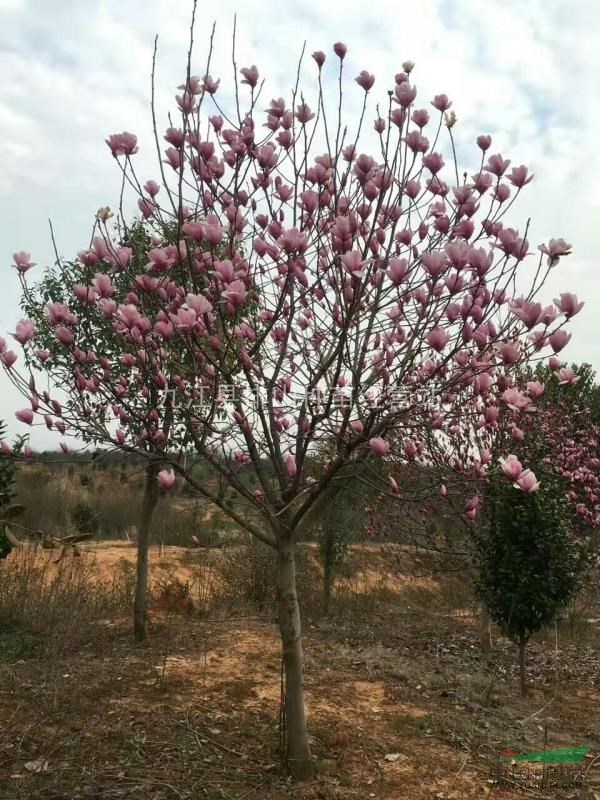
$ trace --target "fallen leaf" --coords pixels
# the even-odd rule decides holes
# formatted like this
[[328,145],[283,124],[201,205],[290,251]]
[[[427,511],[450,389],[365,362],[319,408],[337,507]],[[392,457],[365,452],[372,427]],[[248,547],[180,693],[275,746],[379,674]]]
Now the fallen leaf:
[[44,758],[40,758],[33,761],[25,762],[24,767],[28,772],[38,773],[47,771],[49,766],[49,762]]

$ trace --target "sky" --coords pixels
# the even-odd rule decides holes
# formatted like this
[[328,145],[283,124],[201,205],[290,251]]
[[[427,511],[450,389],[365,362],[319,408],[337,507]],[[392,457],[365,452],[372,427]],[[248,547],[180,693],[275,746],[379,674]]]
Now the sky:
[[[237,12],[237,67],[255,64],[266,81],[265,98],[290,95],[302,46],[332,54],[332,43],[342,40],[349,46],[346,67],[352,76],[364,68],[376,76],[373,98],[384,101],[403,60],[416,62],[413,78],[422,105],[441,91],[449,95],[458,118],[455,134],[459,156],[471,152],[476,134],[491,133],[494,142],[492,150],[530,167],[536,177],[511,211],[510,223],[522,229],[531,217],[528,238],[533,246],[558,236],[573,244],[573,253],[553,271],[542,295],[548,302],[561,291],[574,291],[587,304],[571,326],[573,338],[563,355],[571,361],[587,361],[600,371],[600,270],[597,262],[600,192],[596,162],[600,137],[600,7],[595,0],[413,0],[327,0],[243,0],[198,5],[192,73],[203,75],[213,21],[216,26],[211,74],[230,86],[233,15]],[[39,267],[54,261],[48,221],[52,221],[60,254],[68,258],[87,245],[96,209],[117,204],[120,175],[103,140],[111,133],[127,130],[138,134],[140,150],[136,167],[144,178],[158,177],[150,123],[150,77],[154,38],[158,35],[156,92],[159,123],[164,128],[177,86],[185,77],[192,0],[0,0],[0,139],[3,150],[0,167],[0,335],[8,335],[20,317],[18,275],[9,267],[13,251],[28,250]],[[13,413],[25,403],[0,371],[0,419],[6,419],[10,435],[25,431]],[[56,447],[57,439],[43,429],[32,430],[33,447]],[[314,87],[315,65],[308,58],[301,74],[309,96]],[[349,116],[357,109],[363,93],[355,86],[346,106]]]

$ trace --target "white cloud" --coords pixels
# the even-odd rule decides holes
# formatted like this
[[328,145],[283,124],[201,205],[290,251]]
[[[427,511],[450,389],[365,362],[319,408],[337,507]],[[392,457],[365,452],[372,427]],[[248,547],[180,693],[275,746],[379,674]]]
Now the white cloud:
[[[600,214],[600,184],[596,178],[595,155],[600,135],[600,110],[596,102],[600,57],[596,45],[600,22],[595,0],[540,0],[426,0],[402,5],[395,0],[333,0],[326,4],[313,0],[272,0],[260,3],[239,0],[238,7],[238,66],[256,63],[268,82],[265,98],[287,94],[295,79],[296,59],[306,38],[308,55],[316,48],[330,53],[333,41],[342,40],[350,46],[346,68],[354,73],[366,67],[378,77],[374,92],[385,102],[385,90],[407,57],[417,62],[415,78],[424,106],[436,92],[445,91],[452,99],[460,121],[456,131],[462,156],[478,132],[492,132],[496,147],[515,162],[530,164],[537,177],[511,217],[518,223],[532,217],[530,240],[535,244],[557,234],[574,243],[575,252],[551,278],[546,294],[550,298],[560,290],[576,290],[588,303],[573,327],[575,335],[566,355],[600,366],[596,311],[600,293],[596,256],[596,227]],[[190,8],[189,0],[105,0],[91,4],[75,0],[0,0],[0,71],[0,126],[3,142],[3,161],[0,173],[0,262],[7,264],[14,249],[30,249],[39,263],[53,259],[46,220],[52,217],[62,253],[71,254],[87,242],[93,215],[99,206],[115,204],[120,177],[103,142],[106,134],[127,129],[139,133],[141,149],[138,163],[141,175],[157,176],[149,120],[150,68],[154,35],[159,32],[157,98],[161,121],[185,72]],[[205,12],[199,3],[193,71],[203,74],[213,13],[218,23],[212,70],[226,87],[231,77],[231,35],[233,12],[228,3]],[[16,279],[5,271],[0,309],[0,332],[12,329],[18,316]],[[14,409],[22,405],[2,378],[0,413],[14,429]],[[347,106],[350,116],[361,98],[347,87]],[[310,82],[314,77],[314,65],[308,56],[302,75]],[[41,435],[37,442],[54,441]]]

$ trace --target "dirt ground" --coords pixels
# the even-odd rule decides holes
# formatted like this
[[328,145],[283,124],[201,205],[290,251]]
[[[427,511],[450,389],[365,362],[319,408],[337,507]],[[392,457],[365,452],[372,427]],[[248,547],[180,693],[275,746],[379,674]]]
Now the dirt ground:
[[[314,783],[294,786],[281,766],[280,744],[284,737],[280,718],[281,664],[277,627],[269,613],[219,607],[206,614],[199,601],[207,591],[207,564],[219,555],[168,548],[152,552],[154,591],[149,642],[134,644],[126,614],[99,610],[95,619],[73,632],[66,623],[62,634],[74,636],[70,645],[58,636],[51,647],[21,628],[0,629],[0,800],[52,799],[57,800],[218,800],[319,800],[379,798],[383,800],[460,800],[468,798],[600,798],[600,766],[591,758],[600,752],[600,648],[592,626],[578,643],[562,632],[531,643],[529,657],[532,691],[524,701],[518,696],[513,646],[498,636],[489,662],[480,653],[474,618],[464,609],[448,609],[448,596],[461,589],[437,579],[388,573],[377,548],[353,552],[342,582],[357,590],[326,619],[316,615],[305,624],[306,688],[310,730],[319,773]],[[491,776],[491,760],[507,748],[523,752],[579,745],[590,746],[588,790],[498,788]],[[93,545],[81,559],[71,559],[67,569],[89,569],[95,580],[114,581],[116,574],[130,575],[136,552],[130,544]],[[48,570],[66,569],[63,561]],[[188,586],[180,595],[172,587]]]

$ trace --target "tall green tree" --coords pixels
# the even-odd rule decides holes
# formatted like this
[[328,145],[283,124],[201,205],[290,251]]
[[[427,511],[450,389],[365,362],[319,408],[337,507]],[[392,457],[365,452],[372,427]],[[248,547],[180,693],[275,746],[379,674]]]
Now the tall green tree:
[[[9,555],[13,548],[5,533],[5,519],[15,517],[21,508],[10,504],[14,496],[14,479],[18,464],[16,459],[22,448],[24,440],[20,438],[13,448],[0,449],[0,559],[4,559]],[[6,432],[5,422],[0,420],[0,440],[4,440]]]
[[501,477],[490,485],[488,501],[488,524],[480,528],[476,537],[476,549],[478,565],[478,590],[493,619],[518,648],[521,694],[527,693],[526,647],[532,635],[555,620],[557,613],[566,606],[576,589],[583,562],[571,532],[568,515],[560,494],[548,479],[537,492],[525,493],[512,487]]

